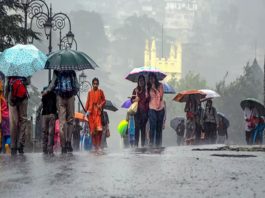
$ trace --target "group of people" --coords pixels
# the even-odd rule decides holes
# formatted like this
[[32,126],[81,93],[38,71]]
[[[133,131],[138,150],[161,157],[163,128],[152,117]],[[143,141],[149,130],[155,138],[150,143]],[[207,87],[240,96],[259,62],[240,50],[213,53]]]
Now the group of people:
[[[80,132],[82,129],[78,120],[74,118],[75,108],[75,97],[79,90],[79,86],[75,71],[71,70],[60,71],[54,70],[53,77],[48,86],[43,89],[42,94],[42,122],[41,126],[43,141],[43,153],[48,154],[53,154],[54,150],[55,140],[56,119],[58,118],[61,150],[62,154],[73,152],[73,148],[79,150]],[[137,104],[137,109],[133,112],[128,111],[127,115],[127,119],[129,123],[124,139],[127,139],[128,145],[135,147],[142,146],[161,147],[162,143],[162,132],[165,126],[166,110],[166,104],[163,98],[164,95],[163,84],[158,81],[157,76],[153,73],[149,73],[148,76],[139,75],[136,88],[132,92],[131,100],[132,106]],[[0,138],[1,143],[0,147],[1,151],[5,149],[5,144],[11,145],[11,154],[24,153],[26,127],[27,121],[27,109],[29,96],[27,91],[27,87],[30,83],[30,78],[15,76],[5,78],[5,90],[2,81],[0,81],[0,121],[1,125]],[[206,100],[205,108],[203,108],[201,100],[195,95],[189,95],[184,110],[186,113],[186,125],[184,119],[179,122],[175,129],[177,136],[177,144],[180,145],[185,142],[187,145],[204,143],[209,144],[224,143],[228,136],[227,130],[229,125],[225,121],[223,117],[218,115],[217,111],[211,99]],[[101,151],[102,147],[106,146],[106,138],[110,136],[108,124],[109,122],[108,116],[104,109],[106,102],[105,96],[103,90],[99,89],[99,79],[95,78],[92,81],[92,88],[88,91],[87,98],[84,109],[84,115],[88,120],[88,127],[90,135],[92,139],[93,148],[97,151]],[[249,145],[253,142],[253,129],[261,122],[257,115],[257,111],[254,107],[245,109],[246,131],[246,140]]]
[[[150,72],[147,78],[143,75],[139,75],[136,88],[132,91],[131,102],[133,106],[137,102],[137,107],[136,111],[132,113],[128,110],[127,117],[128,122],[129,120],[128,130],[124,138],[125,142],[125,145],[130,145],[134,147],[139,147],[139,139],[141,139],[141,147],[148,145],[152,147],[161,147],[162,143],[162,132],[164,127],[165,121],[165,102],[163,99],[164,92],[162,83],[159,82],[156,75]],[[132,130],[133,135],[130,134]]]
[[185,119],[181,119],[177,125],[175,129],[177,137],[177,144],[180,145],[185,143],[188,145],[199,144],[203,144],[201,143],[207,144],[224,143],[228,136],[227,130],[229,126],[225,122],[222,116],[217,115],[217,111],[213,104],[211,99],[206,100],[205,108],[202,107],[202,103],[199,97],[195,95],[189,95],[184,110],[186,113],[186,126],[185,123]]
[[[81,129],[78,121],[74,118],[75,108],[75,97],[79,90],[79,86],[75,71],[71,70],[60,71],[54,70],[53,77],[48,86],[43,89],[42,93],[41,116],[42,120],[41,125],[42,135],[43,153],[48,154],[53,154],[54,150],[55,140],[56,119],[58,119],[59,125],[61,150],[62,154],[73,151],[72,142],[74,143],[74,148],[79,148],[80,134]],[[5,81],[5,90],[3,90],[3,82],[0,83],[0,99],[1,103],[0,114],[1,131],[0,132],[1,142],[6,142],[6,139],[10,133],[11,155],[22,154],[24,153],[27,118],[27,111],[29,96],[26,86],[30,84],[30,78],[15,76],[11,77],[7,77]],[[106,147],[106,140],[105,138],[109,136],[107,113],[103,111],[106,101],[104,93],[99,87],[99,81],[96,77],[92,81],[93,88],[88,91],[86,104],[84,109],[85,115],[88,119],[88,126],[91,137],[92,138],[93,148],[97,151],[101,149],[101,141]],[[103,124],[107,135],[105,134],[102,141]],[[75,137],[73,142],[73,131]],[[3,147],[1,144],[1,150]]]

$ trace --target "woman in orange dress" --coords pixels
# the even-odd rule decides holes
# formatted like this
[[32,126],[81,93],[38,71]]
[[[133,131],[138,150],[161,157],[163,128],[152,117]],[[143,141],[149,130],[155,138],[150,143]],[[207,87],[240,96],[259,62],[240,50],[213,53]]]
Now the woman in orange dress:
[[105,98],[104,93],[101,89],[98,88],[99,84],[99,80],[95,77],[92,81],[92,85],[93,87],[88,93],[85,109],[87,111],[89,127],[93,145],[97,152],[100,149],[102,133],[102,129],[103,131],[101,116],[103,108],[106,102]]

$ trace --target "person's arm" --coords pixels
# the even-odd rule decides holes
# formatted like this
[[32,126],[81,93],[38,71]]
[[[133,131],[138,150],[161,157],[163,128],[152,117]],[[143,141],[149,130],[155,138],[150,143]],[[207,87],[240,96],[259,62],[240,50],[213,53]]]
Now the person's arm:
[[132,93],[131,102],[131,103],[135,103],[134,102],[138,101],[137,97],[138,99],[136,89],[134,89]]
[[105,96],[103,91],[101,89],[101,99],[102,101],[100,105],[98,106],[102,109],[103,109],[106,103],[106,101]]
[[85,109],[88,113],[89,109],[89,105],[90,101],[89,102],[90,98],[89,96],[90,94],[90,90],[87,95],[87,99],[85,107]]
[[53,75],[53,76],[52,80],[47,88],[43,94],[44,95],[51,91],[55,88],[55,86],[57,79],[57,74],[54,70]]

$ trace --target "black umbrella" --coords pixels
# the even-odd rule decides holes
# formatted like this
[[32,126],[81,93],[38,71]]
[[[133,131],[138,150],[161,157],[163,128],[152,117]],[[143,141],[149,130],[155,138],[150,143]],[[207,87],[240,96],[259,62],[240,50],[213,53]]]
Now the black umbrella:
[[222,113],[221,112],[217,112],[217,116],[218,116],[222,119],[223,123],[226,127],[227,129],[230,125],[230,123],[226,116]]
[[255,107],[257,110],[259,114],[259,116],[264,116],[265,114],[265,108],[263,104],[261,102],[254,98],[248,98],[244,100],[242,100],[240,104],[242,109],[243,109],[244,111],[245,107],[251,108]]
[[181,122],[183,120],[185,123],[185,118],[183,117],[176,117],[170,121],[170,125],[172,129],[173,128],[175,131],[177,127]]
[[116,112],[118,109],[110,100],[106,100],[106,103],[104,107],[105,110],[108,110]]
[[91,69],[95,69],[95,67],[98,67],[96,63],[87,55],[84,53],[83,52],[69,49],[65,49],[53,53],[49,55],[48,59],[45,66],[45,69],[64,70],[80,70]]

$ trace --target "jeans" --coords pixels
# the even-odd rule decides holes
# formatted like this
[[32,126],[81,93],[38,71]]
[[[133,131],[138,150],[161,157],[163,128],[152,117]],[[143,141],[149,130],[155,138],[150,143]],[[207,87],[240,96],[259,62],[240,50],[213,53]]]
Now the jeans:
[[153,146],[154,144],[158,147],[162,145],[162,134],[163,122],[165,111],[164,109],[163,109],[159,111],[155,111],[157,110],[150,109],[149,112],[150,131],[150,145]]
[[147,116],[147,112],[137,112],[135,115],[135,146],[138,147],[139,140],[139,136],[141,132],[141,146],[143,147],[145,144],[146,129],[146,125],[148,117]]

